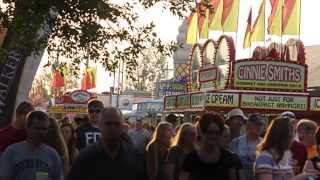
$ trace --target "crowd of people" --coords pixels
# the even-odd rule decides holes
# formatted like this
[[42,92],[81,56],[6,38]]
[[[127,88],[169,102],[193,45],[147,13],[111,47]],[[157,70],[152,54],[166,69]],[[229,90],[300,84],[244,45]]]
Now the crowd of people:
[[175,115],[171,114],[166,117],[166,121],[162,121],[154,128],[147,128],[142,119],[138,119],[135,123],[126,122],[120,110],[113,107],[104,107],[102,102],[92,99],[88,104],[88,117],[77,117],[71,122],[66,119],[58,120],[41,111],[36,111],[30,102],[22,102],[17,106],[15,119],[11,125],[0,130],[0,180],[104,180],[204,180],[214,179],[229,180],[282,180],[317,179],[320,174],[320,131],[316,122],[306,119],[298,120],[293,112],[285,111],[269,121],[260,114],[252,114],[248,117],[239,109],[233,109],[225,115],[220,113],[204,112],[195,117],[192,122],[179,124]]

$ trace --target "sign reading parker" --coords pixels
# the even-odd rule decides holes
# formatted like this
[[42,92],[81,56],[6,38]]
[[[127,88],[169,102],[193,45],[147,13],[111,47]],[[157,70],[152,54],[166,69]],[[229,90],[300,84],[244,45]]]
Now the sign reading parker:
[[235,64],[235,70],[234,87],[238,89],[252,89],[275,90],[281,90],[298,91],[302,92],[305,90],[306,72],[306,66],[291,62],[287,62],[271,60],[268,61],[264,60],[244,60],[233,63]]
[[265,109],[269,109],[282,110],[286,109],[287,110],[295,110],[306,111],[308,106],[307,104],[308,102],[308,97],[306,96],[299,96],[279,95],[259,94],[242,94],[241,101],[241,108]]

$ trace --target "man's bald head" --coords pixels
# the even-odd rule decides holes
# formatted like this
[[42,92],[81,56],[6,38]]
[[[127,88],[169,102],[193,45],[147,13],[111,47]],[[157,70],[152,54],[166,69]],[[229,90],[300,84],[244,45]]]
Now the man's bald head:
[[120,138],[123,130],[122,127],[123,122],[123,118],[122,114],[120,110],[114,107],[105,107],[107,108],[103,108],[100,114],[99,119],[99,127],[101,132],[102,138],[102,140],[106,142],[115,141],[119,141],[122,139]]

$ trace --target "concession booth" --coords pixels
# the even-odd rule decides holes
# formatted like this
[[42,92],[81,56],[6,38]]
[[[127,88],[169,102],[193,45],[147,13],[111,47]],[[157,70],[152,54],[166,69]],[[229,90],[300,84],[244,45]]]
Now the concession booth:
[[58,119],[65,117],[73,118],[77,115],[85,115],[88,113],[87,109],[87,105],[88,101],[96,97],[91,93],[86,91],[80,90],[74,90],[76,91],[66,93],[60,96],[55,98],[55,104],[48,107],[48,113],[54,117]]
[[225,114],[233,108],[240,108],[247,114],[254,113],[258,113],[266,115],[275,115],[285,111],[290,111],[295,112],[298,118],[309,118],[315,120],[320,119],[320,97],[312,96],[309,94],[307,81],[308,75],[308,67],[306,63],[305,49],[303,43],[299,40],[290,39],[286,44],[271,43],[268,48],[262,47],[256,47],[253,51],[252,58],[235,60],[235,46],[232,38],[227,36],[221,36],[218,41],[208,40],[202,45],[196,43],[191,49],[185,70],[187,73],[185,86],[187,92],[166,96],[164,98],[164,109],[166,113],[184,113],[186,117],[206,111],[212,111],[221,112]]

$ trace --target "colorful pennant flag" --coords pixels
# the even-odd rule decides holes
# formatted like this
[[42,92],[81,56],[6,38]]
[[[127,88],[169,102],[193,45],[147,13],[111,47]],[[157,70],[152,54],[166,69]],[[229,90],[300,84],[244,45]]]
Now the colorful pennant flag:
[[245,35],[243,46],[243,48],[247,48],[251,47],[251,42],[250,37],[251,39],[251,34],[252,18],[252,8],[250,8],[250,10],[247,21],[247,26],[246,30]]
[[86,90],[91,89],[96,87],[96,68],[94,67],[87,67],[84,72],[83,77],[81,81],[81,90]]
[[199,13],[195,12],[191,14],[189,18],[188,28],[186,42],[188,44],[195,44],[197,41],[197,32],[198,26],[197,28],[198,24],[198,14]]
[[210,23],[210,30],[218,31],[223,30],[221,21],[222,22],[223,6],[223,0],[219,0],[217,7],[215,10],[213,17]]
[[282,13],[283,5],[283,0],[270,0],[272,11],[271,9],[271,13],[268,19],[268,34],[272,35],[276,35],[281,36],[282,34],[282,17],[283,11]]
[[285,0],[284,4],[283,13],[283,34],[290,35],[299,35],[300,33],[300,28],[301,4],[301,0]]
[[200,35],[200,38],[207,39],[209,34],[209,21],[210,11],[207,7],[206,11],[202,27],[200,33],[201,31]]
[[237,32],[238,21],[239,7],[239,0],[223,0],[223,10],[221,22],[223,27],[223,31],[226,32]]
[[251,32],[251,39],[250,37],[251,42],[253,42],[264,41],[265,39],[265,0],[263,0],[259,10],[259,12],[258,16],[255,21],[253,28]]
[[57,68],[56,70],[54,70],[53,74],[52,87],[55,88],[59,88],[64,87],[65,84],[63,75],[62,74]]
[[205,16],[205,11],[206,7],[202,4],[204,3],[199,3],[199,5],[197,5],[197,9],[196,7],[198,14],[198,32],[200,32],[201,34],[203,25]]

